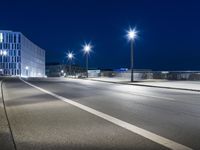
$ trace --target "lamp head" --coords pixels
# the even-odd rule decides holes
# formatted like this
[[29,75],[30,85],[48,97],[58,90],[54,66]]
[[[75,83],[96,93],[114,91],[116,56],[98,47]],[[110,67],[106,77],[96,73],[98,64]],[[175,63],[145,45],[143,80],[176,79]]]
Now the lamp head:
[[68,52],[67,54],[67,58],[70,60],[71,60],[75,57],[74,56],[73,52]]
[[83,50],[85,54],[89,54],[91,52],[92,48],[91,44],[89,43],[90,44],[85,43],[87,44],[83,45]]
[[128,39],[133,41],[138,37],[137,33],[138,35],[138,30],[137,32],[136,28],[131,29],[133,28],[131,28],[127,31],[127,35]]

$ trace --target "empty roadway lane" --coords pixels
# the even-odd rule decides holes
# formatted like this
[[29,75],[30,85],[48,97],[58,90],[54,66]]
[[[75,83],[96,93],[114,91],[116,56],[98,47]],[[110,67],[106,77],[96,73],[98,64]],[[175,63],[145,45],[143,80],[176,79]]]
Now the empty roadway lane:
[[154,150],[159,149],[200,149],[200,93],[183,91],[126,85],[122,85],[93,81],[73,79],[50,78],[44,79],[30,79],[26,80],[28,83],[16,78],[6,78],[3,83],[3,93],[8,116],[11,126],[16,148],[20,150],[31,149],[94,149],[139,149],[137,150],[150,149]]

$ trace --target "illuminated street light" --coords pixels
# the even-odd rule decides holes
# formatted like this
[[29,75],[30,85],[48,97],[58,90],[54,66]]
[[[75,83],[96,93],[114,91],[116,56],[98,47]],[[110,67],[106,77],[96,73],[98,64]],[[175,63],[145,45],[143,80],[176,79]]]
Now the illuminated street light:
[[137,38],[138,30],[137,32],[136,28],[132,28],[134,29],[130,28],[128,32],[127,30],[127,36],[129,40],[133,41]]
[[85,54],[89,54],[92,48],[92,47],[89,42],[89,44],[86,43],[83,47],[84,52]]
[[135,81],[134,80],[134,75],[133,71],[134,67],[133,64],[134,66],[134,53],[133,48],[134,40],[138,37],[137,33],[138,35],[138,30],[137,32],[136,28],[132,28],[134,29],[130,28],[127,32],[127,36],[129,41],[131,41],[131,82]]
[[71,63],[74,57],[74,56],[73,52],[68,52],[67,54],[67,58],[70,64],[69,67],[69,73],[71,76]]
[[92,46],[89,42],[88,45],[86,42],[84,46],[83,44],[83,51],[86,56],[86,76],[88,79],[88,58],[89,54],[92,50]]
[[3,53],[4,57],[5,56],[7,55],[7,51],[4,50]]
[[29,67],[27,66],[25,67],[26,73],[27,78],[28,76],[29,72],[28,74]]
[[72,52],[68,52],[67,55],[68,60],[72,60],[74,58],[74,54]]
[[7,51],[5,50],[2,51],[1,49],[0,54],[2,56],[6,56],[7,55]]
[[64,70],[61,70],[61,76],[64,76]]

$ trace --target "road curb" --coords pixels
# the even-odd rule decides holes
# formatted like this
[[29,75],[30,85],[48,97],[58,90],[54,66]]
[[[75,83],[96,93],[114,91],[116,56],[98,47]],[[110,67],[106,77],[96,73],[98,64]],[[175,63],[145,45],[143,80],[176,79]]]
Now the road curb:
[[[17,150],[17,148],[14,137],[13,132],[11,126],[10,120],[9,119],[7,110],[5,101],[4,96],[3,87],[3,83],[5,79],[3,79],[2,81],[1,79],[0,85],[0,89],[1,87],[0,91],[2,103],[4,111],[5,118],[7,123],[7,127],[9,134],[8,132],[8,137],[6,137],[6,140],[7,142],[2,145],[0,142],[0,144],[4,150],[5,147],[5,149],[16,150]],[[5,137],[2,137],[2,141],[4,141],[5,139]]]
[[158,86],[150,85],[140,84],[136,84],[132,83],[134,84],[127,83],[123,83],[111,81],[104,81],[92,79],[85,79],[88,80],[102,82],[111,83],[115,84],[130,85],[140,86],[147,87],[152,87],[156,88],[169,89],[180,90],[187,91],[200,92],[200,90],[192,89],[179,88],[169,87]]

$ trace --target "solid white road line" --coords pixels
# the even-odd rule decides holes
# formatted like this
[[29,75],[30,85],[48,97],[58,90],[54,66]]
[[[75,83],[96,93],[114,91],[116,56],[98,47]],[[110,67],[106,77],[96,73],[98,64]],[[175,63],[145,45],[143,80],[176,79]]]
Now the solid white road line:
[[74,101],[58,95],[44,89],[34,85],[21,79],[23,82],[39,90],[56,98],[68,103],[77,107],[92,114],[104,119],[114,124],[126,129],[130,131],[146,138],[154,142],[171,149],[174,150],[192,150],[192,149],[186,146],[173,141],[164,137],[160,136],[156,134],[141,128],[126,122],[111,116],[96,110],[87,106],[81,104]]

